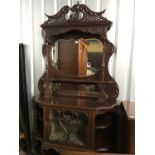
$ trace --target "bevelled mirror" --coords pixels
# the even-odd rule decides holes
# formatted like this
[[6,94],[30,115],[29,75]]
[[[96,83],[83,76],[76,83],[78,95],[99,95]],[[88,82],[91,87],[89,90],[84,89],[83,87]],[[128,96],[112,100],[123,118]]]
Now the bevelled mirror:
[[53,48],[51,48],[51,58],[53,66],[58,70],[64,74],[72,76],[79,76],[77,77],[89,76],[96,73],[101,66],[102,64],[104,53],[104,47],[102,43],[99,39],[93,38],[85,39],[82,38],[78,39],[60,39],[55,42]]

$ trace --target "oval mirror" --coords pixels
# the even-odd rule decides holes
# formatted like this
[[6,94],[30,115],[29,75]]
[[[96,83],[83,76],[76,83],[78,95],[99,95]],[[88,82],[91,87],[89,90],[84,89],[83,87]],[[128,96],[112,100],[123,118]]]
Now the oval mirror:
[[102,64],[104,51],[103,45],[101,41],[95,38],[85,39],[81,39],[83,38],[75,40],[76,39],[71,39],[67,40],[61,39],[56,42],[55,41],[54,47],[53,47],[51,52],[52,60],[53,65],[61,72],[67,75],[73,76],[77,76],[79,77],[84,76],[88,76],[94,74],[95,74]]

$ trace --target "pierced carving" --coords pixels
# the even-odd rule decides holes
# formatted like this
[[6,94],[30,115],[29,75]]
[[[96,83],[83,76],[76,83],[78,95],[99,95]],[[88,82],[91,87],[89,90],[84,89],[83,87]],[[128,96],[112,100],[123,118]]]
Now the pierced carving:
[[104,97],[105,95],[107,102],[109,100],[110,101],[114,101],[114,103],[117,97],[118,97],[119,91],[118,86],[116,82],[114,82],[110,84],[106,84],[103,88],[103,89]]
[[50,16],[46,14],[44,14],[48,17],[48,21],[46,23],[47,25],[58,24],[67,23],[66,16],[65,18],[66,15],[69,11],[70,10],[69,6],[64,6],[58,13],[52,16]]
[[57,14],[50,16],[46,14],[45,14],[48,18],[48,19],[43,25],[42,23],[42,27],[46,27],[58,25],[64,24],[81,23],[79,24],[86,23],[84,24],[88,23],[91,24],[102,23],[102,25],[108,26],[110,27],[112,23],[112,22],[108,20],[104,17],[101,15],[107,10],[104,10],[100,12],[95,12],[89,9],[86,5],[82,4],[79,4],[79,1],[77,4],[73,5],[74,6],[70,8],[69,6],[64,6]]
[[[82,21],[86,22],[87,21],[95,22],[93,21],[101,21],[105,20],[103,21],[107,20],[101,15],[107,10],[104,10],[100,12],[98,12],[98,13],[91,10],[85,5],[83,4],[80,5],[79,2],[76,4],[71,8],[70,9],[72,12],[74,16],[73,15],[74,19],[74,20],[71,21],[78,21],[79,19],[80,23]],[[83,14],[82,19],[80,15],[82,14],[82,16]]]

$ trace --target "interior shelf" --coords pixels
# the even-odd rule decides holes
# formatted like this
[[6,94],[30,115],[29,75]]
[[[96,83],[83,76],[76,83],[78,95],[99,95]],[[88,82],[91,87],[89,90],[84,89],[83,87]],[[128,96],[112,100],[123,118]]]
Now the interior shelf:
[[98,127],[108,128],[112,123],[112,116],[110,114],[106,113],[107,114],[101,114],[96,116],[95,121],[95,125],[98,129]]
[[102,130],[100,129],[104,130],[102,129],[108,129],[109,128],[111,124],[109,124],[106,126],[102,125],[104,126],[97,126],[96,125],[95,130]]
[[112,116],[108,113],[104,113],[106,114],[101,114],[96,116],[95,123],[95,147],[97,152],[110,152],[110,151],[112,148],[112,142],[110,137],[111,133],[112,120]]
[[113,81],[98,81],[90,80],[84,79],[86,80],[81,79],[83,80],[77,79],[79,80],[75,79],[68,79],[70,80],[66,79],[51,79],[50,81],[53,83],[60,83],[75,84],[110,84],[115,82]]
[[94,151],[99,152],[109,152],[111,149],[111,147],[100,147],[102,148],[98,148]]
[[84,91],[80,90],[82,91],[77,90],[79,91],[73,90],[64,90],[66,91],[62,91],[58,92],[58,95],[64,97],[71,96],[77,98],[77,97],[80,98],[84,98],[97,99],[98,97],[98,92],[93,92],[89,91],[89,92],[82,90]]
[[101,130],[97,131],[99,132],[95,132],[95,147],[97,152],[106,152],[110,151],[112,147],[112,143],[110,139],[109,138],[110,132]]

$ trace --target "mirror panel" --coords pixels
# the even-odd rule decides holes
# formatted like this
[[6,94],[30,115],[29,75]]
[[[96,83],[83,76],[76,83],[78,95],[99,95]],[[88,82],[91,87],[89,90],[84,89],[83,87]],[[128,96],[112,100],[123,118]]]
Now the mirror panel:
[[71,39],[67,40],[61,39],[54,43],[54,47],[51,50],[52,63],[54,67],[55,67],[61,72],[67,75],[74,76],[82,77],[91,75],[96,73],[101,66],[102,64],[104,53],[104,49],[103,45],[101,41],[95,38],[85,39],[82,38],[78,39]]

